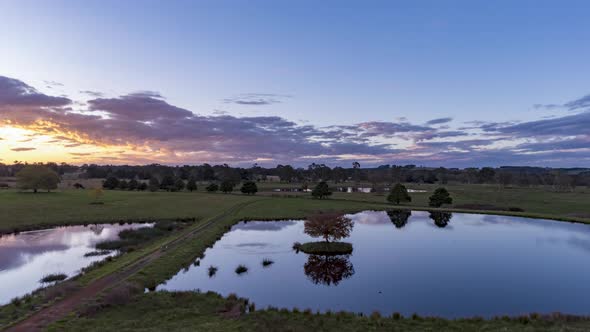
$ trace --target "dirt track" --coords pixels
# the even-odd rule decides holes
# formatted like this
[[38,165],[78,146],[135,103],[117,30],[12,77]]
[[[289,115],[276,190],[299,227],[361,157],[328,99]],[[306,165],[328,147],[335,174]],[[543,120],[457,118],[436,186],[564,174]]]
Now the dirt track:
[[246,206],[257,201],[251,201],[244,203],[238,204],[219,215],[198,226],[194,229],[171,241],[167,244],[165,249],[160,248],[152,252],[121,270],[103,277],[94,281],[72,294],[48,307],[42,309],[34,313],[30,316],[8,327],[4,331],[17,332],[42,331],[50,324],[58,320],[63,318],[86,302],[94,298],[103,291],[130,277],[161,256],[164,250],[169,250],[175,248],[185,240],[199,233],[214,223],[219,221],[231,215]]

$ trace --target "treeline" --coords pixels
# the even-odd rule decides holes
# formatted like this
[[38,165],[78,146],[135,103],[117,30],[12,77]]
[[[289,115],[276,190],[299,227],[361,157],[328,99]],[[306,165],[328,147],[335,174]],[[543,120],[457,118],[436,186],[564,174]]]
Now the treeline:
[[[237,184],[246,180],[257,181],[276,181],[302,183],[309,182],[330,181],[334,183],[353,182],[371,183],[375,186],[399,183],[413,183],[446,184],[450,183],[469,184],[497,184],[503,186],[552,186],[558,190],[572,190],[579,186],[590,186],[590,168],[562,168],[516,167],[511,166],[495,168],[488,167],[459,169],[455,168],[438,168],[418,167],[414,165],[385,165],[369,168],[361,168],[359,163],[354,162],[351,168],[337,167],[332,168],[322,164],[311,163],[307,168],[296,168],[289,165],[281,165],[271,168],[265,168],[255,164],[248,168],[206,164],[198,165],[170,166],[155,164],[138,166],[94,165],[94,164],[78,166],[66,164],[49,163],[44,164],[60,175],[74,175],[80,178],[98,178],[103,179],[114,178],[120,181],[125,181],[132,187],[151,180],[165,183],[165,187],[181,186],[180,179],[186,185],[190,179],[197,182],[213,182],[230,181]],[[0,176],[13,176],[27,164],[17,163],[10,165],[0,164]]]

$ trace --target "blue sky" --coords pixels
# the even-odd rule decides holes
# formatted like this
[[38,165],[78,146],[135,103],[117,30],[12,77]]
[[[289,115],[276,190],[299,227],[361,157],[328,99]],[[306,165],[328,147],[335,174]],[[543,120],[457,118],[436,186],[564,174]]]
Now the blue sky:
[[[590,94],[590,25],[587,15],[590,5],[587,1],[154,1],[4,1],[0,3],[0,20],[7,29],[0,29],[2,45],[0,76],[17,80],[47,96],[66,96],[80,113],[86,111],[83,104],[94,97],[79,91],[99,91],[101,98],[115,98],[139,91],[153,91],[168,104],[204,117],[260,118],[272,116],[316,129],[332,126],[347,127],[371,122],[422,126],[432,119],[453,118],[440,129],[427,128],[433,141],[450,143],[425,152],[424,138],[386,134],[372,130],[356,140],[348,136],[326,141],[326,137],[302,136],[303,143],[356,143],[366,145],[366,149],[327,149],[300,147],[289,152],[261,153],[260,161],[304,163],[314,158],[330,164],[349,164],[352,158],[374,163],[412,162],[429,165],[479,166],[509,163],[557,166],[590,166],[590,152],[582,146],[590,140],[584,131],[546,135],[541,131],[528,136],[508,134],[511,130],[495,131],[494,142],[481,156],[482,147],[460,150],[465,161],[457,162],[456,156],[441,157],[452,142],[491,138],[479,128],[470,130],[463,138],[457,135],[445,140],[444,132],[465,130],[475,122],[507,126],[581,114],[578,122],[588,121],[587,108],[571,110],[566,107],[539,107],[534,105],[562,105]],[[184,162],[210,162],[250,163],[258,157],[254,148],[247,156],[231,152],[231,142],[223,142],[222,154],[213,147],[192,151],[184,146],[201,137],[155,138],[163,159]],[[524,157],[517,145],[572,141],[583,148],[536,150]],[[146,162],[137,147],[146,136],[121,137],[132,154],[127,161]],[[82,132],[86,143],[117,145],[112,142],[101,142],[89,132]],[[38,150],[12,151],[29,160]],[[4,147],[9,150],[23,148],[4,138]],[[159,144],[164,141],[185,139],[177,144]],[[18,128],[31,129],[30,123],[20,122]],[[202,138],[216,144],[214,134]],[[374,150],[384,144],[393,151]],[[67,123],[68,131],[81,131]],[[109,109],[92,109],[108,115]],[[105,152],[105,160],[112,156]]]

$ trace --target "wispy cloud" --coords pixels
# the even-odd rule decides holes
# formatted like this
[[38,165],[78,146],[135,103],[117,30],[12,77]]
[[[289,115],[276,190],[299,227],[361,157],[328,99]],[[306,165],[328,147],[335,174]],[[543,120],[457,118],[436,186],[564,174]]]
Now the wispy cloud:
[[287,98],[291,98],[291,95],[272,94],[264,93],[249,93],[245,94],[241,94],[230,98],[223,99],[225,103],[238,104],[236,105],[258,106],[262,106],[275,104],[280,103]]

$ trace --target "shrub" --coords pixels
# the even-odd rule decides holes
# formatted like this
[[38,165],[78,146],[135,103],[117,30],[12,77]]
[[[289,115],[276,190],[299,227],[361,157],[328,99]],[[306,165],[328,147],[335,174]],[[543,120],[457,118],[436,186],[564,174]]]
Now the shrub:
[[388,196],[387,197],[387,201],[391,203],[400,204],[400,202],[411,202],[411,197],[408,193],[407,188],[403,185],[399,183],[392,187]]
[[313,198],[317,198],[322,199],[331,195],[332,195],[332,191],[330,189],[328,185],[325,181],[321,181],[323,182],[318,183],[314,189],[312,190],[311,194]]
[[210,183],[206,188],[207,191],[210,192],[215,192],[219,190],[219,186],[218,185],[214,183]]
[[245,194],[252,195],[256,193],[258,191],[256,183],[252,181],[246,181],[242,186],[240,190],[241,192]]

